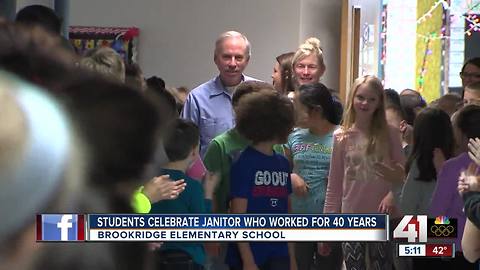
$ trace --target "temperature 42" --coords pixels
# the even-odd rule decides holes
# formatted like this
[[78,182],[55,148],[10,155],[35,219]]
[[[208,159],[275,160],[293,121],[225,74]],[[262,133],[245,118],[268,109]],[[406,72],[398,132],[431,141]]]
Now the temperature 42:
[[426,256],[429,257],[452,257],[454,253],[455,255],[454,249],[454,245],[452,244],[426,244]]

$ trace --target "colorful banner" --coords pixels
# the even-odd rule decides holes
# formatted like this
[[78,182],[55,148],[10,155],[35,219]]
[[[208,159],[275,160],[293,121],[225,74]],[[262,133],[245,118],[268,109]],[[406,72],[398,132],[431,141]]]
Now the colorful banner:
[[127,64],[128,63],[137,62],[137,46],[139,33],[139,29],[135,27],[101,27],[79,26],[71,26],[69,29],[69,38],[72,45],[77,53],[82,56],[88,51],[97,47],[104,46],[110,47],[120,54]]

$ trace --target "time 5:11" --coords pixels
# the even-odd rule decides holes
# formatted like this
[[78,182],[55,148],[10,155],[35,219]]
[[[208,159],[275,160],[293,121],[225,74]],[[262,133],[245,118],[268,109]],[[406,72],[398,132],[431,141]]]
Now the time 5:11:
[[404,250],[406,255],[410,255],[419,254],[421,253],[421,247],[419,246],[404,246]]
[[398,246],[399,256],[414,257],[425,256],[425,245],[423,244],[401,244]]

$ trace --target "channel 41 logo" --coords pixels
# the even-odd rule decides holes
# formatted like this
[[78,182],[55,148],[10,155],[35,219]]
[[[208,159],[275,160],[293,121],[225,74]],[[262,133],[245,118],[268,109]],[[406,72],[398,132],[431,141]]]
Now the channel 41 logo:
[[78,214],[42,214],[37,216],[36,228],[37,232],[37,241],[85,241],[85,219],[84,215]]
[[393,238],[398,239],[406,238],[410,242],[427,242],[427,238],[455,238],[457,235],[457,219],[449,218],[445,216],[440,216],[434,219],[430,219],[425,215],[419,215],[415,216],[411,215],[405,215],[395,229],[393,233]]

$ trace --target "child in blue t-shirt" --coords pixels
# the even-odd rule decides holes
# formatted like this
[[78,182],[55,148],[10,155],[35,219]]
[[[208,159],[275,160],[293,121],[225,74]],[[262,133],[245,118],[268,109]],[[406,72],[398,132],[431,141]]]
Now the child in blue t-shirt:
[[[289,196],[291,192],[290,168],[288,160],[283,156],[273,151],[273,145],[285,143],[294,125],[294,117],[293,106],[288,98],[281,96],[277,93],[269,91],[259,91],[245,96],[238,103],[236,113],[236,127],[239,133],[252,142],[242,153],[238,159],[232,166],[230,174],[231,184],[230,188],[231,206],[231,213],[278,214],[285,214],[289,212],[290,206]],[[242,242],[240,243],[230,243],[227,252],[226,261],[231,269],[256,269],[273,270],[296,269],[295,260],[293,250],[286,242]]]
[[[314,83],[301,85],[295,98],[296,122],[297,127],[289,136],[285,151],[293,166],[294,177],[292,176],[293,187],[292,204],[292,213],[299,214],[319,214],[323,213],[330,163],[333,147],[333,134],[341,119],[343,110],[341,104],[331,94],[329,89],[321,83]],[[296,242],[295,247],[296,260],[298,269],[330,269],[334,270],[341,269],[343,260],[341,245],[337,243],[332,243],[319,245],[315,242]]]

